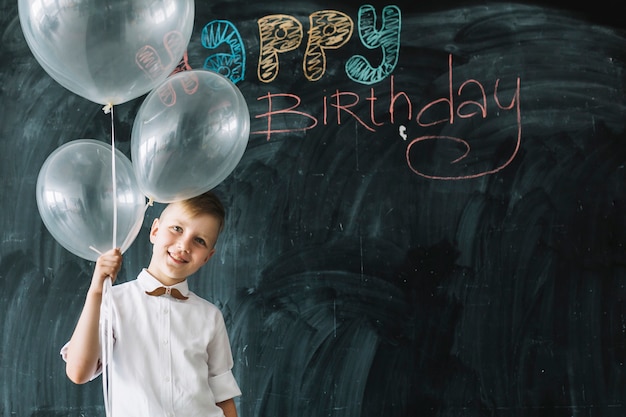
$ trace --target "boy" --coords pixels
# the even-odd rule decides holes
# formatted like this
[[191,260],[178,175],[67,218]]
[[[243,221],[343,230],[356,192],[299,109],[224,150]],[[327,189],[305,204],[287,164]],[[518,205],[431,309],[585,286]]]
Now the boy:
[[[169,204],[152,224],[150,235],[153,251],[148,268],[141,271],[137,279],[113,286],[111,292],[114,307],[112,322],[114,346],[111,355],[111,412],[113,417],[158,417],[162,416],[205,417],[236,417],[237,413],[233,397],[242,395],[232,373],[233,358],[222,314],[214,305],[189,291],[186,279],[207,262],[215,252],[214,246],[223,227],[225,212],[220,200],[211,191],[197,197]],[[121,267],[122,256],[118,248],[103,254],[98,258],[82,312],[70,341],[63,348],[61,353],[66,363],[66,373],[73,382],[80,384],[90,381],[102,371],[100,359],[100,309],[104,280],[109,277],[114,281]]]

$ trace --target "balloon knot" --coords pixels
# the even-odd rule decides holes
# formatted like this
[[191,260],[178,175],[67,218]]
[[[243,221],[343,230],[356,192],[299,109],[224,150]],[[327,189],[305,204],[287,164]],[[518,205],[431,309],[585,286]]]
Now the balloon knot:
[[110,103],[109,103],[102,108],[102,109],[105,114],[109,114],[111,111],[113,105]]

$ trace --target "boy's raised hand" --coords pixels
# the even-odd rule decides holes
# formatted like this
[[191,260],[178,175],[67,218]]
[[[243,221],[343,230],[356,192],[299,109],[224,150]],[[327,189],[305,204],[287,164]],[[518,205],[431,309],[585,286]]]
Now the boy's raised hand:
[[107,277],[111,278],[112,283],[114,282],[121,268],[123,257],[119,248],[114,248],[102,254],[98,257],[92,278],[90,291],[98,293],[102,293],[104,283]]

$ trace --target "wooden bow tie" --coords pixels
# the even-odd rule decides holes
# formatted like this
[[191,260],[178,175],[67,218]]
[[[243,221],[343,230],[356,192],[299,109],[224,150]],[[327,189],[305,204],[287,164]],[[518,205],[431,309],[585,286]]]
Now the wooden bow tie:
[[189,297],[184,296],[179,290],[175,288],[165,287],[159,287],[152,291],[146,291],[146,294],[153,296],[160,296],[166,294],[170,295],[175,298],[181,300],[187,300]]

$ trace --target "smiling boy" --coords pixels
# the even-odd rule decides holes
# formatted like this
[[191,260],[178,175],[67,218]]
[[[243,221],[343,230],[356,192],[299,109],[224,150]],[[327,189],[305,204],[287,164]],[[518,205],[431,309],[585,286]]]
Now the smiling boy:
[[[220,200],[211,191],[191,199],[169,204],[152,224],[150,235],[153,251],[148,268],[141,271],[137,279],[113,286],[111,296],[113,303],[112,326],[114,344],[111,359],[112,381],[111,385],[112,415],[123,417],[169,416],[237,417],[237,412],[233,398],[242,394],[232,374],[233,360],[227,332],[222,314],[216,306],[191,292],[188,287],[187,278],[199,270],[215,254],[215,244],[223,227],[225,212]],[[100,328],[103,324],[100,315],[104,282],[108,276],[114,281],[122,265],[122,256],[119,249],[112,249],[98,258],[82,312],[70,341],[63,348],[61,353],[66,362],[66,373],[73,382],[80,384],[90,381],[102,371],[100,356]]]

